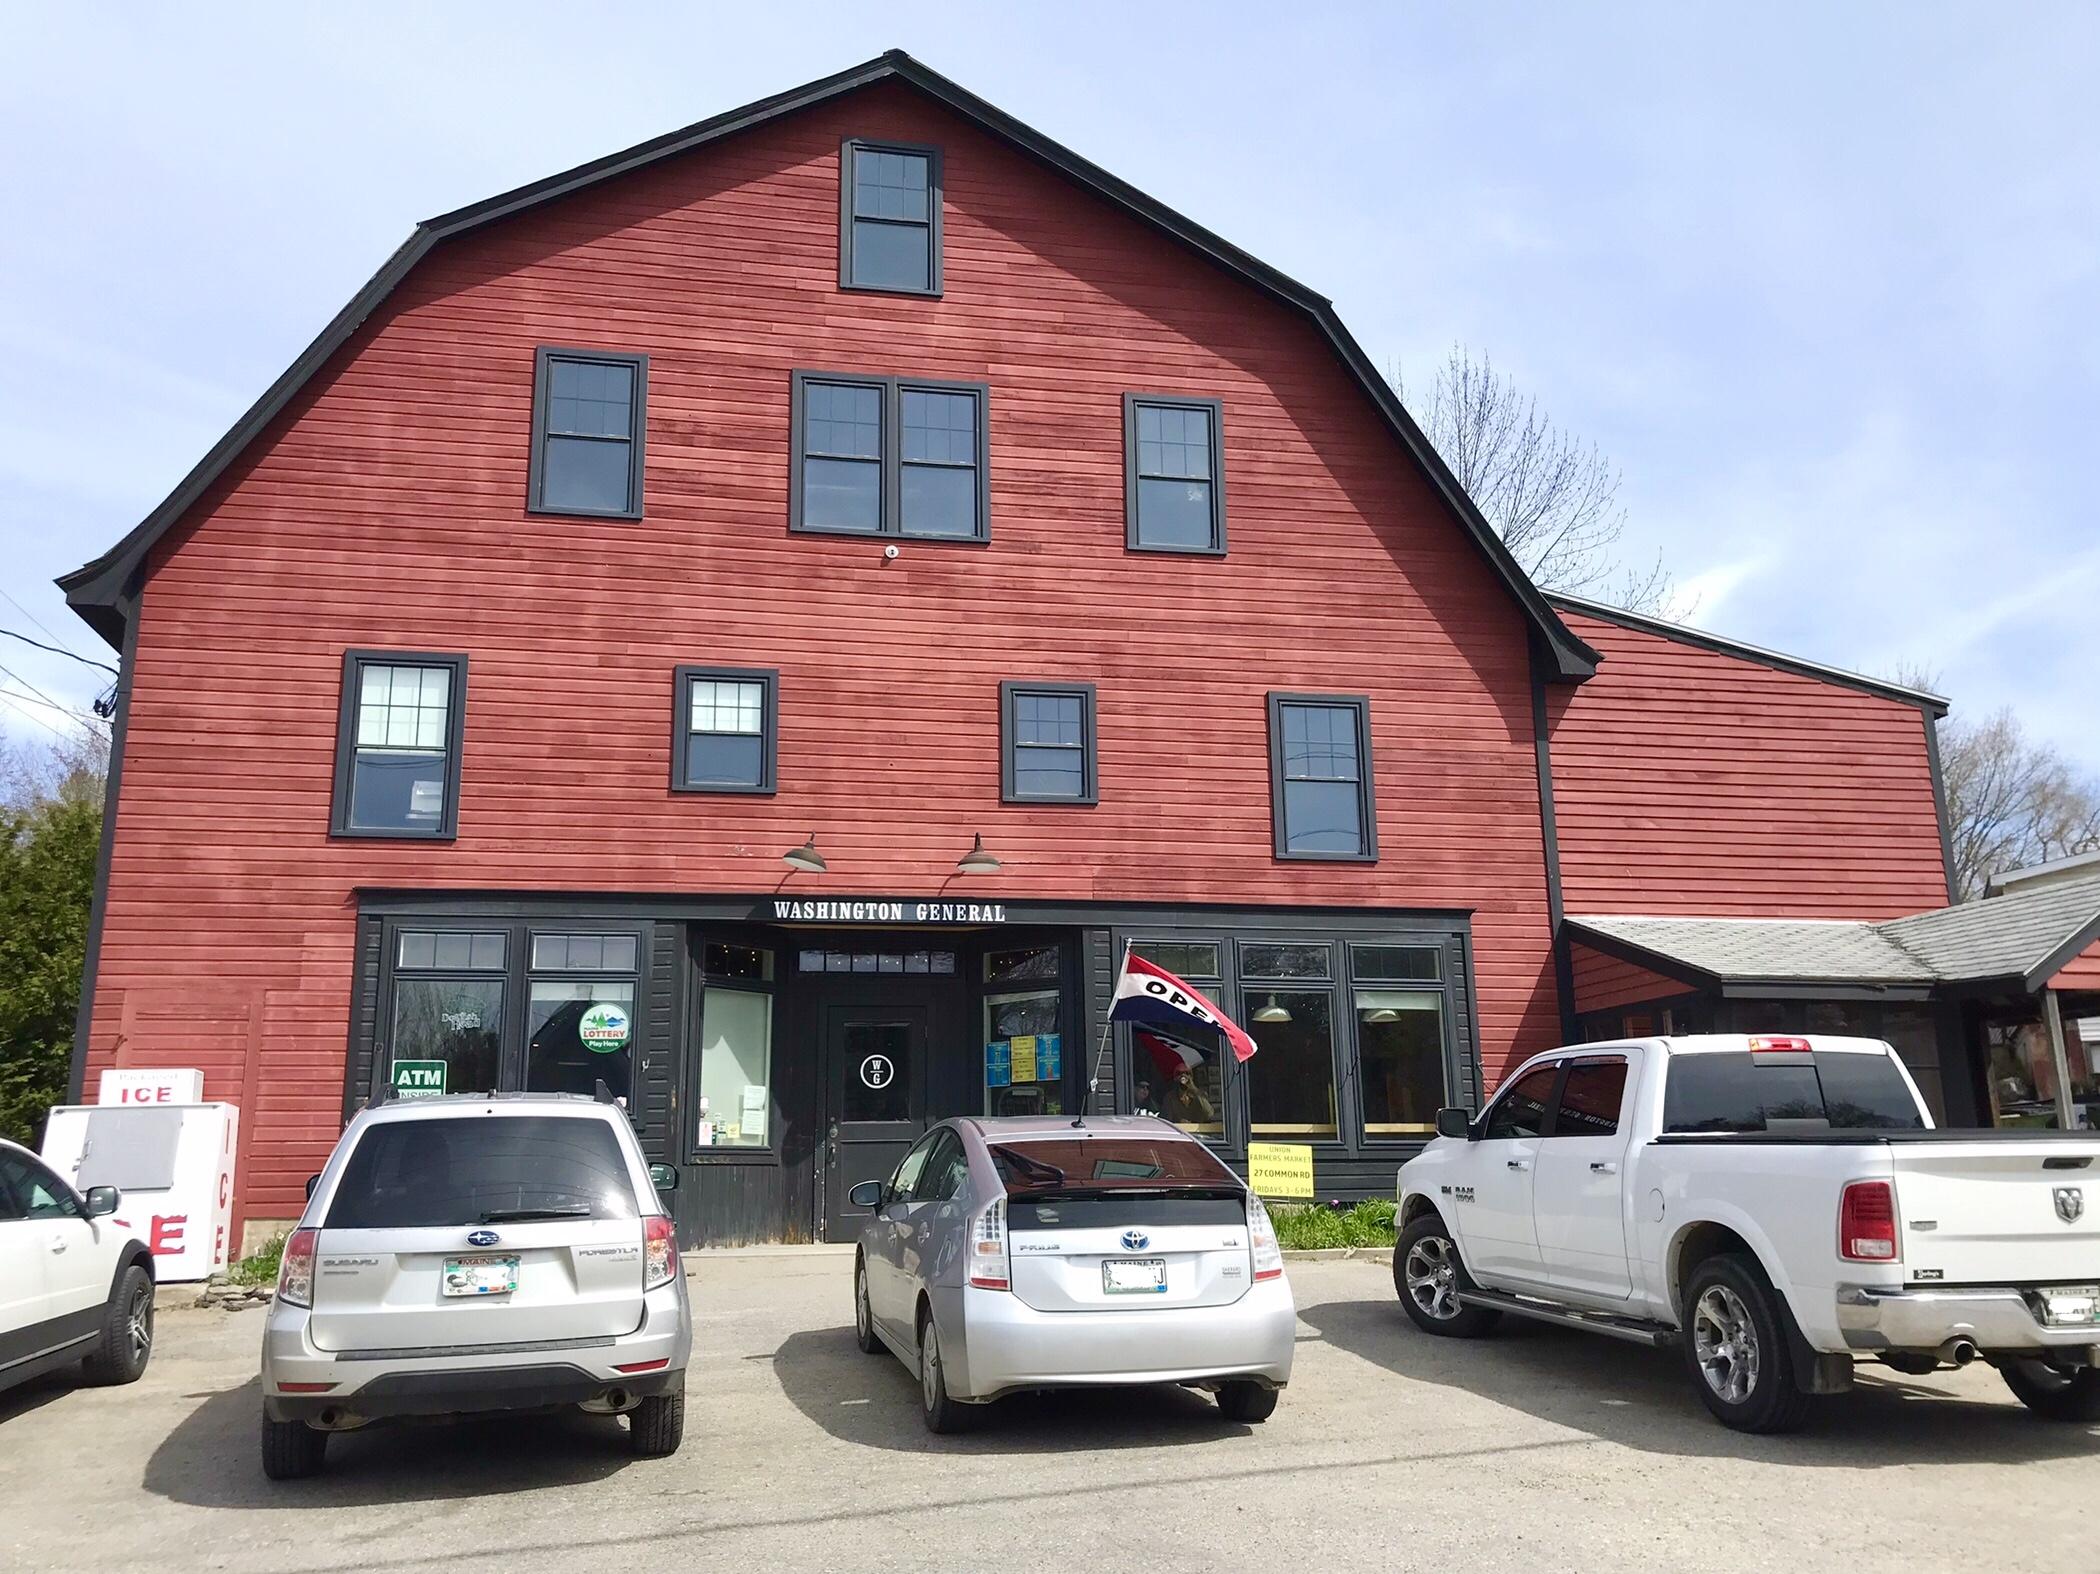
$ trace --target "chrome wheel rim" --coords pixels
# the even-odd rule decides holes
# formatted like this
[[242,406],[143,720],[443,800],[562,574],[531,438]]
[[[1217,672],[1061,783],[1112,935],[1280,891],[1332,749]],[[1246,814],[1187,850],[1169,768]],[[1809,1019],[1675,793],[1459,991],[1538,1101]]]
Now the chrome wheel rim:
[[1755,1391],[1759,1379],[1761,1351],[1756,1328],[1742,1299],[1724,1283],[1709,1286],[1697,1299],[1693,1320],[1694,1352],[1704,1379],[1713,1393],[1726,1403],[1741,1404]]
[[126,1313],[126,1332],[133,1361],[142,1363],[150,1353],[152,1342],[153,1303],[150,1291],[142,1289],[134,1293]]
[[936,1332],[929,1321],[923,1333],[921,1355],[921,1374],[923,1401],[928,1411],[934,1410],[938,1402],[940,1387],[940,1361]]
[[1451,1320],[1462,1310],[1458,1295],[1458,1267],[1455,1247],[1446,1237],[1426,1236],[1413,1243],[1406,1255],[1403,1268],[1407,1292],[1413,1304],[1427,1316],[1436,1320]]

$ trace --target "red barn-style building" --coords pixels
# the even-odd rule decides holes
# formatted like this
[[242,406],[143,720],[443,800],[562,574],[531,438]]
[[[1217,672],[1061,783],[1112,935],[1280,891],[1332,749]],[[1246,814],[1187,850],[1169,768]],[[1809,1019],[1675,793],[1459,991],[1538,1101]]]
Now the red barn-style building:
[[[853,1182],[888,1172],[928,1122],[953,1113],[1075,1112],[1098,1077],[1097,1107],[1161,1112],[1243,1163],[1250,1140],[1310,1144],[1323,1195],[1382,1193],[1445,1102],[1476,1104],[1510,1061],[1618,1020],[1736,1021],[1753,997],[1624,930],[1624,920],[1814,918],[1871,926],[1947,902],[1931,698],[1540,593],[1517,567],[1324,300],[900,53],[426,223],[157,511],[64,586],[74,607],[124,655],[117,742],[75,1080],[111,1065],[194,1065],[243,1112],[238,1211],[251,1239],[291,1218],[349,1111],[393,1085],[611,1093],[626,1099],[652,1155],[685,1171],[675,1202],[687,1242],[839,1235]],[[1254,1060],[1105,1028],[1111,977],[1126,945],[1199,986],[1256,1035]],[[1963,1024],[1925,982],[1909,1056],[1936,1077]],[[1947,1107],[1974,1119],[1973,1077],[1948,1077]]]

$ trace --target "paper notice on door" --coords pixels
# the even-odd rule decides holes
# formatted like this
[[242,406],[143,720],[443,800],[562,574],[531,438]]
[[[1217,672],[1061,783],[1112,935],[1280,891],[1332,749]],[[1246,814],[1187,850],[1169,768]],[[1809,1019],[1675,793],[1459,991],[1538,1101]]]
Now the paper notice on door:
[[1013,1081],[1010,1043],[1007,1039],[988,1042],[986,1049],[986,1084],[988,1088],[1009,1087]]
[[740,1126],[742,1141],[760,1146],[766,1142],[769,1108],[769,1089],[762,1085],[745,1085],[742,1090]]
[[1012,1077],[1013,1083],[1031,1083],[1037,1080],[1037,1039],[1035,1035],[1016,1035],[1010,1041],[1011,1049]]

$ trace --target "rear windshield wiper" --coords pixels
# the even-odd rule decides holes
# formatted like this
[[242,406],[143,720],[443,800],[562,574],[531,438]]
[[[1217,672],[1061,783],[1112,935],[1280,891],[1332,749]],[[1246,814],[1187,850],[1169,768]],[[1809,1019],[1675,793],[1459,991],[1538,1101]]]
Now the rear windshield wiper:
[[590,1218],[592,1210],[588,1205],[534,1207],[488,1210],[480,1214],[480,1222],[484,1224],[577,1218]]

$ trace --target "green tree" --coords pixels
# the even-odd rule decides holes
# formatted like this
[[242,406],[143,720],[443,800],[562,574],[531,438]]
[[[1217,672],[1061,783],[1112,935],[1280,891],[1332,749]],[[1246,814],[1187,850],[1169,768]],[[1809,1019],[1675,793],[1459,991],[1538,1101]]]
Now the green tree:
[[102,815],[99,794],[76,788],[17,807],[0,807],[0,1135],[35,1147],[48,1109],[66,1097]]

